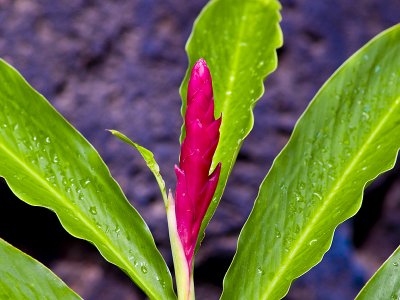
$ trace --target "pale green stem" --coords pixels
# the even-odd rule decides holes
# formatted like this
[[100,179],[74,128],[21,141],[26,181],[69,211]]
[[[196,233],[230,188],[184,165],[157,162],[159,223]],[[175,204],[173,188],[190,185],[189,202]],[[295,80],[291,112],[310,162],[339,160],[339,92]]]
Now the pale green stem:
[[[190,274],[190,290],[189,299],[191,300],[195,300],[195,291],[194,287],[193,272],[193,266]],[[192,263],[194,266],[194,261]]]
[[177,287],[178,297],[179,300],[195,300],[194,286],[193,277],[193,269],[189,270],[184,251],[180,238],[178,234],[177,229],[175,210],[175,202],[172,196],[171,192],[169,192],[168,199],[166,207],[170,239],[171,247],[175,270],[175,274]]

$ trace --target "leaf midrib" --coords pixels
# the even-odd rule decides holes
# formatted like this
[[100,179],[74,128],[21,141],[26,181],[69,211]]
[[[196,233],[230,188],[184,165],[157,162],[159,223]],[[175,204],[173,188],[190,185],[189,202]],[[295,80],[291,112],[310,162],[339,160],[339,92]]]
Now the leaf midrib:
[[[229,106],[231,103],[233,95],[233,88],[237,79],[237,75],[235,76],[233,80],[230,80],[232,74],[238,74],[239,58],[242,52],[240,44],[243,39],[244,33],[244,22],[240,19],[239,25],[238,32],[235,39],[237,43],[234,51],[232,52],[235,53],[231,56],[230,65],[231,65],[230,72],[228,72],[227,81],[228,81],[227,88],[223,95],[225,99],[223,103],[221,111],[226,113],[229,109]],[[229,161],[228,170],[232,169],[234,163],[234,159],[232,157]],[[244,11],[243,16],[247,16],[248,7],[245,3],[243,10]],[[213,162],[212,168],[219,162]],[[231,94],[225,94],[228,90]],[[226,182],[227,178],[226,176],[225,180]],[[238,149],[235,150],[238,152]]]
[[[0,148],[1,148],[15,161],[21,166],[46,188],[68,208],[76,213],[76,215],[81,222],[94,233],[94,234],[102,243],[108,247],[111,251],[123,264],[126,268],[131,273],[135,274],[134,270],[131,268],[129,263],[121,256],[117,250],[106,236],[100,233],[92,223],[87,221],[83,214],[81,214],[80,210],[76,211],[69,201],[64,201],[68,198],[66,198],[56,190],[33,169],[31,168],[18,157],[3,144],[0,144]],[[145,284],[141,281],[139,275],[134,277],[140,282],[142,287],[146,287],[146,294],[151,291],[148,290]],[[149,293],[152,297],[156,298],[153,293]],[[61,216],[57,214],[61,221]]]
[[324,213],[329,206],[332,199],[336,194],[339,189],[349,174],[351,174],[354,168],[358,163],[360,159],[366,151],[368,147],[367,147],[377,135],[386,122],[390,117],[395,110],[398,105],[400,101],[400,97],[398,97],[388,111],[384,116],[370,136],[365,142],[361,148],[357,153],[353,161],[349,164],[340,180],[332,187],[327,195],[328,195],[320,208],[308,224],[309,224],[305,229],[299,239],[297,244],[279,267],[277,274],[268,286],[268,287],[263,294],[263,299],[267,299],[272,292],[274,288],[279,281],[290,265],[290,263],[294,258],[302,247],[304,242],[308,240],[314,226]]

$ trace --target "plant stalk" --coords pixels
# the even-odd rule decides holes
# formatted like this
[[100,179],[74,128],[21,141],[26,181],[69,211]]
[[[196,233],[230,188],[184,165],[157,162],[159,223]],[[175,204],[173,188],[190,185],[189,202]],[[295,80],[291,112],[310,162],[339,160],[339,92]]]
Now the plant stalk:
[[170,191],[169,194],[166,208],[168,223],[170,240],[173,259],[174,264],[178,298],[180,300],[195,300],[194,284],[193,277],[193,267],[190,269],[187,262],[182,243],[178,234],[176,221],[175,208],[175,201]]

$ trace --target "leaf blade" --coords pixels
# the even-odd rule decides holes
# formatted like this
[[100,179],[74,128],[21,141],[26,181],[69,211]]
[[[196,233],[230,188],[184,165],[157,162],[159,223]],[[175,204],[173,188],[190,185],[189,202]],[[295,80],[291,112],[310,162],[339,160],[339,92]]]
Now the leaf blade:
[[356,299],[362,300],[365,299],[395,299],[399,297],[400,293],[400,248],[399,246],[387,260],[372,277],[363,288],[357,296]]
[[[279,299],[285,295],[292,281],[307,271],[321,260],[324,253],[329,249],[335,228],[342,222],[356,213],[361,205],[362,193],[366,184],[383,172],[393,167],[399,147],[400,127],[400,60],[395,53],[399,51],[400,26],[395,26],[375,38],[348,60],[326,83],[317,94],[297,124],[290,140],[275,161],[270,171],[262,183],[254,208],[240,235],[237,253],[224,281],[224,291],[222,297],[233,299],[237,297],[264,299]],[[253,290],[236,290],[233,296],[233,284],[239,275],[245,283],[253,280],[258,283]],[[260,249],[255,255],[244,258],[253,249]],[[246,266],[246,272],[239,273]]]
[[[182,116],[185,112],[187,87],[191,66],[201,57],[206,60],[212,74],[216,118],[222,113],[222,122],[220,130],[220,140],[213,159],[212,170],[220,161],[222,165],[221,174],[216,192],[201,226],[198,242],[198,246],[207,225],[215,211],[224,189],[242,143],[253,126],[253,118],[252,109],[264,92],[263,79],[276,68],[277,62],[276,49],[282,45],[282,34],[279,26],[280,16],[279,11],[281,7],[278,1],[270,0],[243,1],[238,0],[215,0],[208,3],[195,22],[192,33],[187,43],[186,48],[189,60],[189,67],[180,89],[182,100]],[[182,141],[185,133],[183,126],[181,138]],[[261,26],[266,30],[260,31]]]
[[167,195],[165,183],[160,173],[160,169],[159,166],[154,157],[154,154],[149,150],[143,147],[129,139],[128,137],[121,133],[115,130],[109,130],[113,135],[117,137],[121,140],[134,148],[139,152],[149,168],[153,174],[159,186],[165,205],[167,205],[168,201],[168,197]]
[[18,197],[29,204],[48,208],[55,211],[65,229],[72,235],[92,242],[106,259],[123,269],[151,298],[159,298],[174,299],[174,295],[170,273],[155,244],[147,225],[136,211],[129,203],[118,185],[96,151],[43,97],[30,87],[18,72],[2,60],[0,60],[0,125],[0,176],[4,177],[12,190]]
[[56,299],[82,299],[73,291],[59,278],[47,268],[29,256],[9,244],[0,238],[0,299]]

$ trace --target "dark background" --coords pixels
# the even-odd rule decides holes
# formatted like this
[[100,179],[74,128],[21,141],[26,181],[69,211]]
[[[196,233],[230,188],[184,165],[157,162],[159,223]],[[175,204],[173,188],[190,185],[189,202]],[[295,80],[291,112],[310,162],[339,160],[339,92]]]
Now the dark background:
[[[103,129],[109,128],[118,129],[154,152],[169,187],[176,185],[172,166],[178,160],[181,119],[178,89],[188,64],[184,48],[194,20],[206,1],[164,0],[98,1],[70,0],[57,1],[49,0],[0,0],[0,56],[17,68],[98,150],[132,203],[147,221],[166,260],[171,265],[165,213],[156,183],[139,156]],[[400,4],[398,0],[330,0],[324,1],[302,0],[284,0],[282,4],[284,47],[279,50],[279,68],[266,82],[266,94],[256,107],[254,129],[244,144],[220,205],[207,231],[206,238],[196,260],[195,280],[198,299],[217,299],[221,290],[222,280],[234,253],[238,234],[250,211],[259,186],[274,158],[286,143],[296,121],[320,86],[341,63],[377,33],[397,23],[400,18]],[[352,299],[365,281],[400,243],[400,181],[395,170],[382,177],[367,190],[363,206],[357,217],[339,227],[332,246],[322,263],[294,283],[286,299]],[[0,236],[44,263],[86,299],[145,299],[143,295],[120,270],[104,261],[92,245],[68,236],[52,213],[43,209],[31,207],[13,197],[4,182],[0,180]]]

